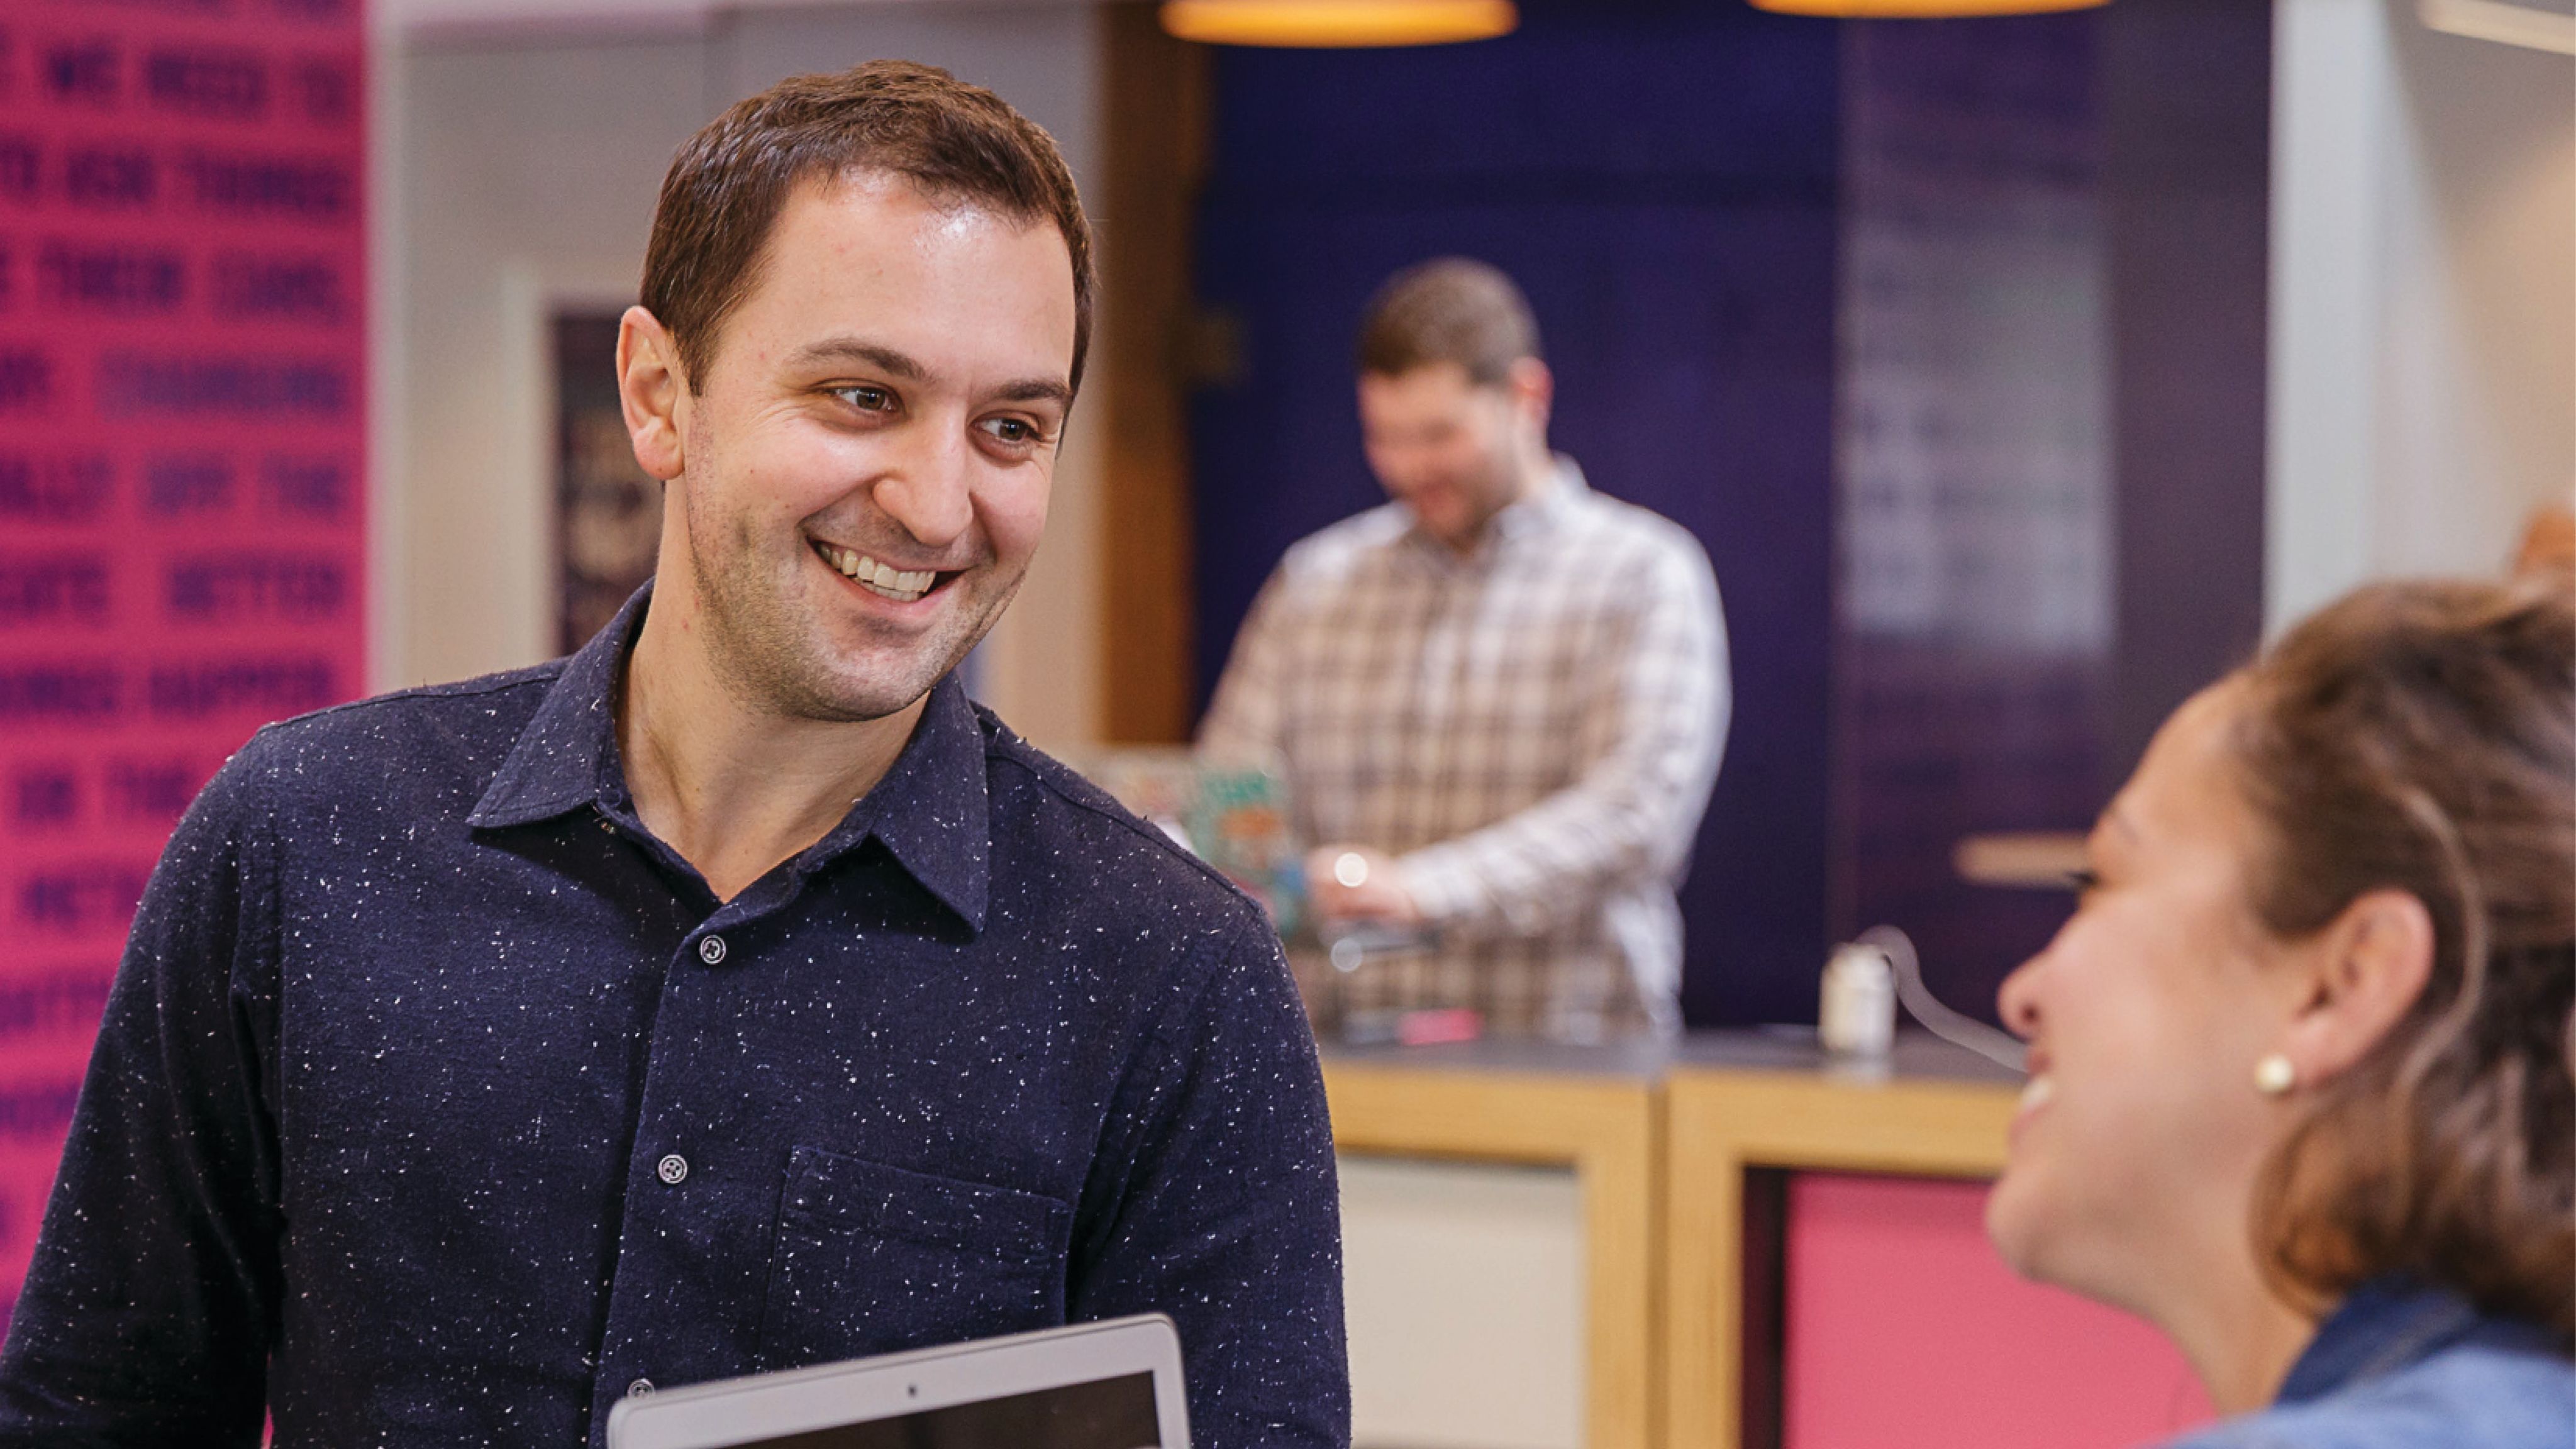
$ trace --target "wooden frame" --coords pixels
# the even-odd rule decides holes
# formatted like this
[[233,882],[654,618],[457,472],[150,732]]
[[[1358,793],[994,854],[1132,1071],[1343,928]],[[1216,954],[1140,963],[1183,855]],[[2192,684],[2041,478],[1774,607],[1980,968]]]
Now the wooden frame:
[[1662,1443],[1656,1378],[1662,1248],[1660,1214],[1660,1092],[1651,1078],[1628,1076],[1537,1075],[1498,1071],[1432,1069],[1327,1060],[1324,1071],[1337,1148],[1348,1153],[1569,1166],[1579,1181],[1586,1240],[1586,1367],[1584,1416],[1586,1449],[1654,1449]]
[[1099,553],[1101,741],[1119,744],[1186,743],[1194,726],[1195,618],[1185,372],[1180,342],[1195,311],[1192,283],[1192,209],[1208,165],[1208,51],[1164,34],[1149,3],[1116,3],[1098,7],[1104,71],[1101,111],[1105,173],[1091,199],[1098,221],[1098,317],[1090,400],[1074,425],[1104,429]]
[[1672,1449],[1739,1449],[1742,1425],[1744,1182],[1748,1167],[1894,1173],[1922,1176],[1989,1177],[2001,1170],[2018,1091],[2010,1085],[1913,1079],[1873,1080],[1798,1073],[1676,1067],[1664,1081],[1667,1141],[1665,1229],[1668,1246],[1663,1343],[1664,1424]]

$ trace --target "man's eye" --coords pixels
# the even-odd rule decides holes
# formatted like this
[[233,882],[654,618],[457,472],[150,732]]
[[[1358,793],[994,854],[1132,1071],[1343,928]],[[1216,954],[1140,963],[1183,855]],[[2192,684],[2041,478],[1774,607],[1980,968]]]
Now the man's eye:
[[1000,441],[1016,444],[1040,441],[1040,435],[1034,425],[1023,419],[1006,417],[987,420],[983,427]]
[[891,393],[883,388],[868,386],[851,386],[832,389],[833,395],[851,406],[864,411],[884,411],[891,408],[893,401]]

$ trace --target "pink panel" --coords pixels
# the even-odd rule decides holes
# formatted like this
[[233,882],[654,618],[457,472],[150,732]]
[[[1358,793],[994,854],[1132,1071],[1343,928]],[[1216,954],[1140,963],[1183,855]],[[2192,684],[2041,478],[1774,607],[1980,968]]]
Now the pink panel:
[[21,1283],[86,1057],[137,895],[179,812],[225,757],[264,722],[352,697],[364,685],[365,220],[364,40],[359,0],[187,0],[187,4],[0,4],[0,917],[9,945],[0,956],[0,1312]]
[[2023,1283],[1996,1258],[1982,1231],[1983,1183],[1799,1173],[1789,1182],[1783,1405],[1783,1449],[2115,1449],[2152,1442],[2209,1418],[2208,1402],[2178,1351],[2144,1323],[2059,1290]]

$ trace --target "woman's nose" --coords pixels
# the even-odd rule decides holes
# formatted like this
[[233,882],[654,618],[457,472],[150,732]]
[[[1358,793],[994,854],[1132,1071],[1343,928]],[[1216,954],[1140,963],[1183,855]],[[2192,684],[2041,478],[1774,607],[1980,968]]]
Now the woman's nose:
[[1998,1015],[2004,1027],[2025,1040],[2033,1038],[2039,1022],[2038,975],[2045,959],[2045,952],[2026,961],[2007,976],[1998,991]]

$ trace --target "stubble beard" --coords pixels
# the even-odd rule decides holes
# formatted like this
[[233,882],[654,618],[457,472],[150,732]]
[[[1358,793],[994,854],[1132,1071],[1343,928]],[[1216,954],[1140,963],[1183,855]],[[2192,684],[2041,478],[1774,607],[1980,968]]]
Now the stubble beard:
[[833,723],[858,723],[894,715],[922,697],[978,644],[1020,586],[1017,576],[999,586],[997,597],[978,611],[953,610],[937,631],[912,640],[891,668],[873,677],[860,677],[840,658],[820,620],[823,601],[800,611],[799,600],[815,583],[829,590],[829,581],[805,582],[809,548],[800,533],[792,534],[781,557],[774,542],[765,546],[750,518],[719,519],[708,515],[693,492],[687,499],[690,566],[711,663],[719,678],[755,711],[779,717]]
[[1440,535],[1442,542],[1454,548],[1471,549],[1483,541],[1497,516],[1513,502],[1513,472],[1508,454],[1498,453],[1481,460],[1483,464],[1470,473],[1448,479],[1449,491],[1461,507],[1451,530]]

